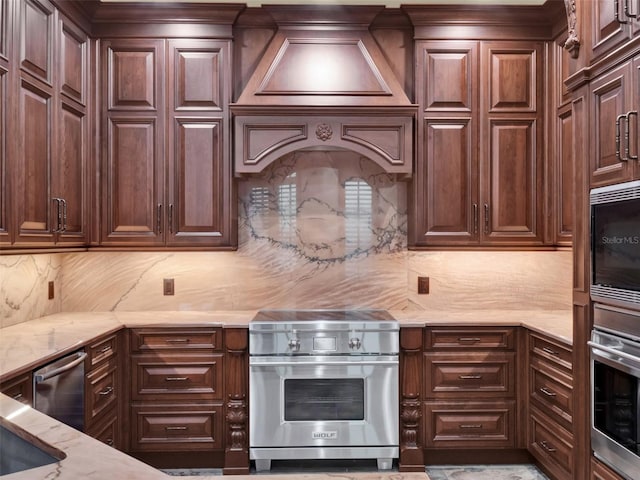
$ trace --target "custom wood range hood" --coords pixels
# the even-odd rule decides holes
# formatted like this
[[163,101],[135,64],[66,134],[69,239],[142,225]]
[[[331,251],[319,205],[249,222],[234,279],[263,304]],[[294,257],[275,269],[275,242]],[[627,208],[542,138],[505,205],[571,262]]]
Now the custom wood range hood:
[[411,175],[414,143],[414,127],[417,110],[406,95],[369,30],[370,24],[384,7],[336,7],[306,6],[293,17],[289,8],[281,6],[264,6],[277,24],[278,29],[236,103],[231,105],[234,125],[234,141],[235,173],[239,176],[258,172],[283,155],[301,149],[347,149],[365,156],[378,164],[388,173]]

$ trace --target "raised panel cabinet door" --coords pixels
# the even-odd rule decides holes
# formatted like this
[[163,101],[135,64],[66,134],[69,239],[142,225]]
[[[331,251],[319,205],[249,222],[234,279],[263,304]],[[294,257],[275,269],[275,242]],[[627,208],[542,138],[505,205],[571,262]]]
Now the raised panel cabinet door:
[[597,460],[593,457],[591,457],[591,471],[590,480],[623,480],[621,476],[614,472],[607,466]]
[[[591,34],[589,40],[593,59],[600,57],[611,50],[615,47],[625,42],[629,39],[632,19],[625,17],[624,10],[625,3],[632,4],[633,0],[590,0],[581,2],[581,6],[587,9],[587,18],[589,22],[589,26],[585,30]],[[635,8],[637,11],[637,4]]]
[[20,7],[20,69],[51,86],[53,85],[53,60],[55,8],[48,0],[24,0]]
[[574,142],[573,135],[574,131],[573,112],[570,103],[561,110],[556,119],[556,151],[554,169],[554,181],[553,185],[554,193],[552,197],[554,204],[554,244],[564,246],[572,246],[573,218],[573,184],[575,180],[574,171]]
[[424,120],[424,158],[418,169],[420,206],[417,208],[418,224],[422,226],[418,242],[430,245],[446,244],[472,244],[477,242],[478,234],[478,198],[477,179],[478,171],[476,150],[474,146],[474,124],[471,118],[462,118],[450,119],[439,118]]
[[417,43],[417,100],[424,113],[431,112],[464,112],[469,113],[477,109],[477,89],[473,87],[477,79],[478,73],[477,42],[461,41],[427,41]]
[[[8,190],[9,185],[7,165],[8,153],[8,144],[7,140],[10,138],[7,121],[9,104],[9,75],[8,70],[4,65],[0,64],[0,245],[7,245],[11,243],[10,232],[9,207],[8,203],[9,199]],[[0,8],[4,8],[4,5],[0,5]]]
[[481,198],[481,241],[488,243],[505,244],[541,244],[543,240],[543,191],[542,184],[543,168],[542,155],[539,143],[537,118],[489,119],[483,162],[481,166],[482,189]]
[[87,60],[88,40],[86,35],[77,26],[72,23],[65,17],[61,15],[59,25],[59,59],[58,63],[59,73],[59,88],[62,94],[86,107],[87,71]]
[[632,71],[632,64],[627,62],[593,81],[590,88],[591,131],[590,180],[590,187],[602,186],[622,182],[632,178],[634,165],[632,161],[620,160],[626,155],[624,134],[625,122],[621,122],[619,116],[627,113],[632,107],[632,101],[633,91],[631,87]]

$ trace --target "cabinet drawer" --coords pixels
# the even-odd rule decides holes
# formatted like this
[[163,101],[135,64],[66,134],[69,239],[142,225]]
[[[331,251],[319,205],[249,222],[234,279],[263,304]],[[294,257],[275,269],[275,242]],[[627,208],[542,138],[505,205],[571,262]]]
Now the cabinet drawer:
[[85,349],[88,355],[89,369],[90,370],[100,363],[110,359],[116,357],[118,353],[118,334],[113,334],[89,346]]
[[529,332],[529,350],[532,356],[536,356],[570,373],[572,370],[572,351],[569,347],[542,336],[535,333]]
[[513,396],[515,392],[514,370],[515,354],[507,352],[480,353],[478,352],[468,353],[463,356],[458,353],[449,352],[445,353],[425,353],[425,397],[448,398],[456,397],[462,394],[471,394],[482,397],[498,397]]
[[99,416],[108,409],[115,409],[120,395],[116,360],[112,360],[103,364],[89,373],[85,375],[85,400],[86,414],[89,422]]
[[538,402],[540,407],[548,414],[559,417],[562,421],[566,422],[566,427],[569,428],[572,422],[573,402],[573,396],[572,381],[571,377],[549,367],[536,358],[532,358],[530,367],[529,390],[530,399],[534,402]]
[[621,476],[614,472],[607,466],[600,462],[595,458],[591,456],[591,480],[623,480]]
[[453,327],[449,328],[425,328],[425,349],[450,349],[467,351],[477,349],[508,349],[510,350],[514,348],[514,330],[511,328],[460,328]]
[[134,329],[131,333],[131,345],[132,351],[141,352],[170,350],[185,350],[206,349],[221,350],[221,329],[202,328],[186,329],[159,329],[155,328],[153,329]]
[[222,399],[223,377],[223,354],[208,355],[141,355],[133,356],[132,399],[137,400],[148,400],[153,396],[160,399],[182,400],[187,398],[213,400]]
[[14,399],[27,405],[33,405],[33,386],[31,374],[28,373],[6,381],[0,384],[0,392]]
[[132,442],[131,448],[135,451],[185,451],[208,450],[221,448],[222,421],[223,409],[222,405],[204,405],[200,406],[184,405],[142,406],[133,407]]
[[559,480],[569,480],[573,478],[573,438],[570,433],[534,408],[532,408],[529,423],[529,451]]
[[93,424],[88,427],[85,433],[90,436],[104,443],[117,449],[121,449],[121,444],[120,431],[121,431],[119,418],[115,410],[101,421]]
[[515,404],[511,402],[428,402],[424,403],[425,448],[497,448],[514,446],[515,416]]

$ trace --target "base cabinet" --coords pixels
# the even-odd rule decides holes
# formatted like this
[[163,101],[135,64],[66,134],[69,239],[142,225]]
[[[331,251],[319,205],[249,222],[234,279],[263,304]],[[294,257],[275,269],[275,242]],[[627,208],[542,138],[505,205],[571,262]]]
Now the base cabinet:
[[614,472],[608,467],[593,457],[591,459],[591,471],[590,480],[622,480],[624,479]]
[[16,377],[9,379],[0,383],[0,393],[4,394],[27,405],[31,406],[33,402],[33,386],[31,373],[25,373],[25,374],[16,376]]

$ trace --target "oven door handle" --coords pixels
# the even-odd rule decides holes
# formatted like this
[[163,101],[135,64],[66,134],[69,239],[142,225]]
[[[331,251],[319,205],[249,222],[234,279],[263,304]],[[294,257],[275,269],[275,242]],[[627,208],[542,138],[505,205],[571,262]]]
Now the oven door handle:
[[640,358],[630,354],[617,350],[613,348],[604,346],[599,344],[592,341],[588,341],[587,344],[594,350],[599,350],[606,353],[617,356],[628,361],[632,363],[635,368],[640,368]]
[[322,361],[262,361],[254,363],[250,363],[250,368],[259,367],[278,367],[285,366],[289,367],[296,366],[316,366],[321,365],[329,367],[332,366],[356,366],[371,365],[375,366],[390,365],[398,365],[398,360],[371,360],[369,361],[328,361],[330,362]]

